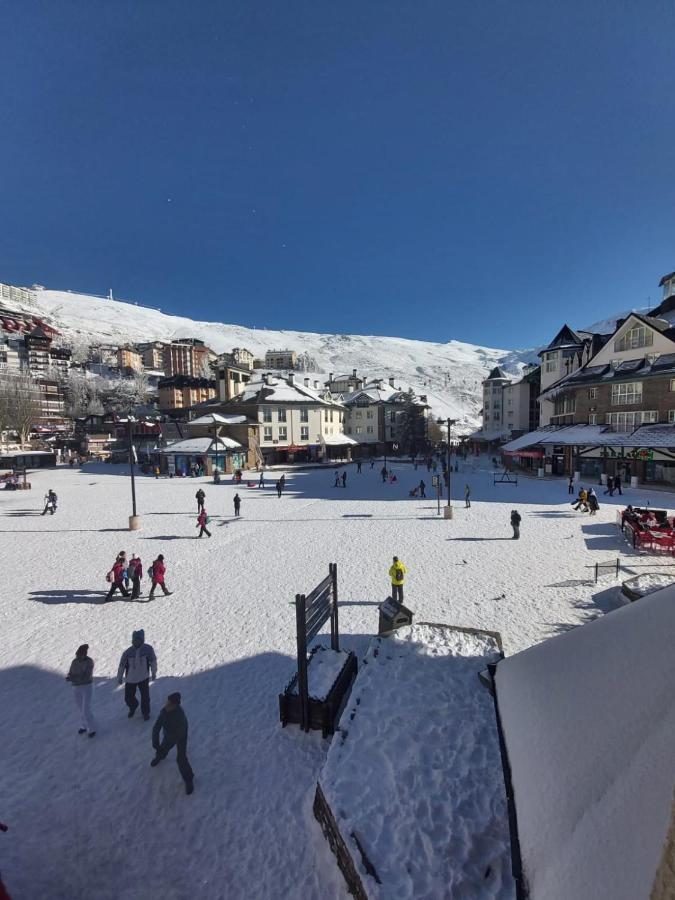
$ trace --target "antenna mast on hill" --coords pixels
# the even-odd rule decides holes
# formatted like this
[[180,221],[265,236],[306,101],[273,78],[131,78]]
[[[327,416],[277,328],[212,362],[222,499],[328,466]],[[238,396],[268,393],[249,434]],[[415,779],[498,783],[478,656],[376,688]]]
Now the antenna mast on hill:
[[109,300],[113,300],[113,292],[111,287],[109,290],[108,298]]

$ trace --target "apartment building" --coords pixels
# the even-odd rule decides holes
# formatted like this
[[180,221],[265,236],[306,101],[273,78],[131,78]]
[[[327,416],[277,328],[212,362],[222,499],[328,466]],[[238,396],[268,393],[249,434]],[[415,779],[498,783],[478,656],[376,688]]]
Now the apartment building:
[[201,340],[194,338],[188,338],[171,341],[171,343],[164,346],[163,355],[163,369],[167,376],[182,375],[201,378],[207,377],[211,357],[215,357],[213,351]]
[[141,354],[143,367],[154,372],[164,371],[164,350],[167,346],[166,342],[156,341],[139,343],[135,345],[136,350]]
[[138,349],[126,345],[117,349],[117,365],[122,373],[129,375],[142,370],[143,366],[143,357]]
[[158,401],[160,410],[171,414],[180,411],[185,411],[198,404],[214,399],[216,395],[216,380],[182,375],[174,375],[174,376],[160,380],[157,386],[158,390]]
[[264,364],[266,368],[281,370],[291,370],[295,368],[297,363],[297,352],[292,350],[267,350],[265,356],[265,360]]

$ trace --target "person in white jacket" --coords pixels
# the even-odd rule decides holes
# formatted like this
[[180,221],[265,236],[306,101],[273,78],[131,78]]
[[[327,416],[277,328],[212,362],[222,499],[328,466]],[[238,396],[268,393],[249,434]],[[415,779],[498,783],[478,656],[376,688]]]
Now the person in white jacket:
[[77,648],[75,657],[70,666],[66,679],[72,684],[74,700],[81,716],[81,722],[78,734],[88,733],[90,739],[96,735],[96,727],[91,708],[93,689],[93,677],[94,661],[88,655],[88,645],[84,644]]
[[155,680],[157,671],[157,660],[153,647],[145,642],[144,629],[132,632],[132,645],[122,655],[118,670],[118,684],[122,684],[126,677],[125,692],[125,703],[129,707],[128,718],[132,718],[139,704],[136,698],[136,689],[139,688],[141,711],[145,721],[150,719],[150,702],[149,679]]

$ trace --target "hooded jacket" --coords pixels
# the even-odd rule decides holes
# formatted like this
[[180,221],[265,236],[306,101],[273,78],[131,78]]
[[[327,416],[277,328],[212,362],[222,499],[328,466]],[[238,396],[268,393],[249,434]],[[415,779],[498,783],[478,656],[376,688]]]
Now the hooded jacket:
[[207,515],[206,511],[202,507],[202,509],[198,516],[197,521],[199,527],[205,527],[207,519]]
[[[407,569],[403,563],[399,560],[395,563],[393,563],[389,570],[389,575],[391,579],[391,583],[394,585],[402,585],[404,582],[405,574]],[[399,579],[396,574],[397,570],[399,570],[403,573]]]
[[159,584],[164,583],[165,567],[164,562],[158,559],[153,562],[152,567],[152,574],[153,582]]
[[128,683],[137,684],[147,679],[151,673],[153,679],[156,678],[157,668],[157,661],[153,646],[144,643],[137,647],[133,645],[123,652],[121,657],[117,675],[119,683],[126,677]]

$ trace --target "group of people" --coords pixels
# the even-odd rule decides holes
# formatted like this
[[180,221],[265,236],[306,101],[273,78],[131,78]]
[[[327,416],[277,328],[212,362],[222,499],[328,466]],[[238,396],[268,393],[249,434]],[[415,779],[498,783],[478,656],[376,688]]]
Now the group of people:
[[[145,634],[143,628],[132,632],[132,645],[122,653],[117,674],[118,684],[125,685],[124,698],[128,711],[128,718],[133,718],[140,704],[143,721],[150,720],[150,681],[155,681],[157,674],[157,658],[153,647],[145,642]],[[155,768],[168,754],[173,747],[177,748],[177,764],[185,785],[186,794],[192,794],[194,789],[194,774],[187,757],[188,722],[181,704],[182,698],[178,691],[169,695],[153,726],[151,738],[155,753],[150,765]],[[74,700],[80,716],[79,734],[94,738],[98,730],[92,709],[94,660],[89,656],[89,644],[83,644],[77,648],[66,677],[72,686]],[[135,697],[138,690],[140,701]]]
[[[125,598],[138,599],[141,595],[141,581],[143,577],[143,565],[139,556],[132,554],[131,560],[127,560],[126,551],[120,551],[111,569],[107,574],[106,579],[111,584],[104,601],[110,601],[118,590]],[[166,597],[173,593],[167,589],[165,582],[165,574],[166,570],[163,554],[159,554],[152,564],[148,572],[151,582],[151,588],[147,600],[153,600],[158,586]],[[131,583],[131,591],[128,590]]]
[[596,514],[599,508],[599,504],[597,496],[594,489],[592,487],[587,490],[581,486],[577,498],[577,500],[572,502],[573,508],[578,511],[581,508],[583,512],[588,512],[592,516]]

